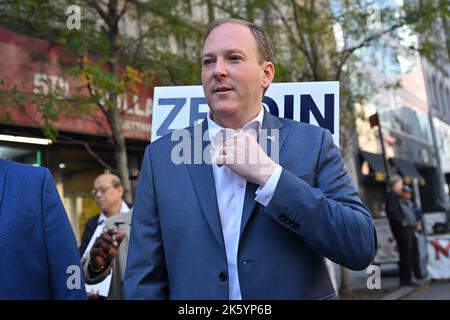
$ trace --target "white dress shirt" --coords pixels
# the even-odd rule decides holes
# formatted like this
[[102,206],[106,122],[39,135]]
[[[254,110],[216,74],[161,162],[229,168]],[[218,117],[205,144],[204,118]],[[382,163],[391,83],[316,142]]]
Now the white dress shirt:
[[[235,173],[225,165],[218,167],[215,161],[222,147],[221,142],[225,140],[216,137],[221,133],[223,138],[234,129],[222,128],[211,119],[211,113],[207,116],[208,126],[208,130],[211,147],[210,151],[217,199],[224,240],[227,258],[228,268],[229,290],[229,300],[242,300],[239,281],[237,263],[237,257],[244,200],[247,181]],[[272,175],[264,186],[256,191],[256,201],[265,206],[269,203],[272,198],[282,171],[281,166],[277,165],[277,167]],[[241,129],[250,133],[259,133],[261,128],[264,114],[263,106],[257,116]]]

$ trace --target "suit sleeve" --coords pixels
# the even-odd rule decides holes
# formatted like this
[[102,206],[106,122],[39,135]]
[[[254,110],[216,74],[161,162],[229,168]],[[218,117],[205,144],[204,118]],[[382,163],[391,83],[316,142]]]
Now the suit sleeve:
[[81,265],[84,277],[86,284],[92,285],[93,284],[97,284],[101,282],[106,279],[106,277],[110,274],[111,270],[112,260],[109,265],[105,266],[103,272],[98,273],[94,273],[90,271],[89,267],[90,259],[90,251],[89,251],[82,257],[81,261]]
[[367,267],[372,261],[376,253],[376,233],[371,215],[366,207],[362,203],[355,188],[351,185],[351,180],[346,171],[338,148],[334,145],[331,134],[327,130],[323,131],[321,150],[316,168],[315,180],[309,183],[287,170],[283,169],[272,199],[263,211],[279,223],[296,234],[320,255],[350,269],[361,270]]
[[42,213],[44,224],[44,232],[51,292],[52,299],[86,299],[86,295],[83,277],[80,266],[80,258],[74,234],[50,173],[46,168],[45,171],[42,193]]
[[146,150],[143,162],[136,195],[135,205],[133,210],[128,253],[126,268],[124,279],[124,293],[126,299],[168,299],[168,281],[158,211],[156,200],[151,159],[151,148],[149,145]]

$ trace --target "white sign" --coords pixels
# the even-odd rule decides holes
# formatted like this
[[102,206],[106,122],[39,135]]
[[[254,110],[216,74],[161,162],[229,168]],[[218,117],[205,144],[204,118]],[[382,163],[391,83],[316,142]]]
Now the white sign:
[[437,118],[433,116],[433,122],[436,132],[436,144],[438,149],[443,173],[450,173],[450,142],[449,144],[450,138],[450,125],[449,125]]
[[429,275],[432,279],[450,279],[450,235],[444,235],[428,236],[428,263],[427,268]]
[[[267,110],[273,115],[312,124],[328,129],[332,133],[335,144],[339,147],[339,82],[335,81],[331,82],[272,83],[264,96],[263,103]],[[154,104],[152,126],[152,142],[176,129],[188,127],[202,121],[206,116],[209,110],[204,94],[202,86],[173,86],[171,87],[155,87],[154,96]]]
[[377,218],[379,219],[374,219],[374,221],[377,237],[378,244],[377,245],[378,249],[374,262],[377,264],[399,262],[399,256],[395,239],[391,231],[389,223],[387,218]]
[[434,232],[433,228],[436,223],[445,223],[447,218],[446,213],[445,211],[440,211],[438,212],[428,212],[424,214],[423,214],[422,218],[424,222],[425,230],[426,234],[431,236]]

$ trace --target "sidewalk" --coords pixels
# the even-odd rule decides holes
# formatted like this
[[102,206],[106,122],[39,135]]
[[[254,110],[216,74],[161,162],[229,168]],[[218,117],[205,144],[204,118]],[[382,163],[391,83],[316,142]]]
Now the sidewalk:
[[[352,297],[339,297],[343,300],[398,300],[410,295],[419,290],[421,290],[429,283],[426,281],[419,282],[419,287],[400,287],[397,266],[396,264],[380,265],[381,273],[381,289],[367,289],[367,280],[370,275],[365,270],[361,271],[354,271],[348,270],[351,290],[352,288]],[[336,269],[337,283],[340,284],[340,267],[335,265]]]
[[419,290],[417,290],[403,298],[403,300],[450,300],[450,280],[436,280],[428,282],[426,286],[425,286]]

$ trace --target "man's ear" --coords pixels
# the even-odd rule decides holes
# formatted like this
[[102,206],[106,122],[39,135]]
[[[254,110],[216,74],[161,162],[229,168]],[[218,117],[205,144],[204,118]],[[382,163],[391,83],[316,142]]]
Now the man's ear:
[[119,185],[121,186],[118,186],[119,191],[122,198],[123,198],[124,193],[124,189],[123,186]]
[[273,63],[269,61],[265,61],[263,64],[263,72],[262,85],[265,90],[270,84],[274,78],[275,72],[275,68]]

